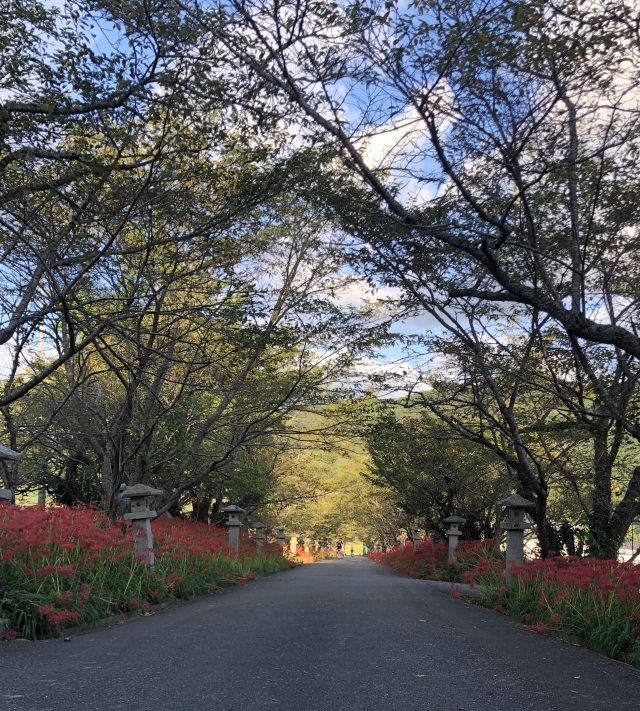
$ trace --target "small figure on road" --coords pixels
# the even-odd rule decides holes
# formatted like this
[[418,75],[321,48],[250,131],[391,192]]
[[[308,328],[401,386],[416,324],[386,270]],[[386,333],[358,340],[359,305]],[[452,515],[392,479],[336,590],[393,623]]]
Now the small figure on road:
[[344,545],[342,539],[338,539],[336,546],[337,554],[337,558],[341,560],[344,556],[344,551],[343,553]]

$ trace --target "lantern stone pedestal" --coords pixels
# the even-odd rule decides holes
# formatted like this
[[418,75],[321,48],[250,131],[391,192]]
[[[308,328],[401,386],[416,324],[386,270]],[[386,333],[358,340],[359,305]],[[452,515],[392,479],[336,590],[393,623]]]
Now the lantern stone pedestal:
[[150,520],[156,517],[156,512],[150,509],[151,500],[156,496],[162,495],[163,491],[141,484],[136,484],[125,489],[122,495],[130,500],[130,513],[124,514],[123,519],[132,521],[132,529],[135,555],[143,559],[149,567],[153,567],[155,562],[153,550],[153,540]]
[[[22,455],[22,454],[0,444],[0,460],[19,461]],[[0,488],[0,501],[6,501],[13,504],[14,498],[14,494],[13,490],[9,489]]]
[[228,529],[228,545],[236,550],[236,558],[239,553],[240,545],[240,539],[239,534],[242,523],[241,516],[245,513],[244,509],[236,505],[229,505],[223,509],[223,513],[227,515],[227,520],[225,524]]
[[254,539],[258,548],[263,548],[266,537],[265,531],[266,527],[264,523],[260,522],[256,522],[253,527],[255,531]]
[[448,562],[451,563],[456,561],[456,551],[458,543],[458,540],[462,533],[459,529],[467,520],[457,515],[453,515],[442,520],[450,526],[447,531],[448,541]]
[[507,531],[506,560],[506,583],[509,587],[514,581],[512,571],[515,566],[522,566],[524,561],[524,531],[531,528],[530,524],[525,521],[524,515],[526,508],[533,508],[535,504],[518,495],[514,495],[499,502],[498,505],[507,508],[507,515],[501,523],[501,528]]
[[290,541],[289,545],[290,547],[290,551],[292,555],[295,555],[297,551],[298,540],[298,536],[294,534],[290,536]]
[[413,545],[414,549],[417,549],[421,542],[420,529],[416,527],[410,527],[409,531],[409,535]]
[[278,527],[275,529],[276,535],[276,541],[282,552],[284,555],[284,550],[286,543],[286,538],[284,534],[285,528],[283,527]]

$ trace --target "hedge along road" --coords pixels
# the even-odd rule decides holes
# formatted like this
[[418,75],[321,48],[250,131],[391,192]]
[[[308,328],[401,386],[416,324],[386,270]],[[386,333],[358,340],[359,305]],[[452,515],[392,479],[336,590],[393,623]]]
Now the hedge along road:
[[504,709],[519,711],[582,711],[639,709],[640,673],[635,669],[527,631],[517,623],[449,595],[424,582],[407,578],[366,559],[350,558],[301,567],[165,611],[71,638],[69,644],[59,640],[0,644],[0,710],[5,711],[75,711],[129,709],[148,711],[492,711]]

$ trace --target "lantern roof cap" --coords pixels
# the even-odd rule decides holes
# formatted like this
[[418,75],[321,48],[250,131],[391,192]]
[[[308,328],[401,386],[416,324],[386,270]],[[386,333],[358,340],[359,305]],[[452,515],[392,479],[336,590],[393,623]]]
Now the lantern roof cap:
[[462,524],[466,522],[466,519],[457,515],[453,515],[443,519],[444,524],[445,523],[460,523]]
[[498,502],[498,505],[505,507],[516,508],[527,508],[534,507],[535,503],[528,500],[524,498],[517,494],[515,494]]
[[126,488],[123,493],[123,496],[127,498],[133,498],[147,496],[160,496],[164,491],[142,484],[136,484]]
[[227,506],[223,509],[224,514],[225,513],[244,513],[245,509],[241,508],[241,507],[234,504],[232,504]]

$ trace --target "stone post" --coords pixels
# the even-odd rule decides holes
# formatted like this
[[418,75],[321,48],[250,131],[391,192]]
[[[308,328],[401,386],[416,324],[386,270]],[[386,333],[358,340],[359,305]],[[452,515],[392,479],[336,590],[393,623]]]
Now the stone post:
[[227,516],[227,520],[225,524],[228,529],[228,543],[230,547],[235,549],[237,558],[240,547],[240,538],[239,534],[242,523],[241,517],[246,511],[237,505],[229,505],[222,510]]
[[305,538],[303,542],[304,542],[304,552],[307,554],[311,553],[310,552],[311,539],[309,538]]
[[260,522],[256,522],[253,527],[255,530],[255,536],[254,536],[257,548],[263,548],[266,537],[265,531],[266,527],[264,523]]
[[501,523],[501,528],[507,531],[506,560],[506,582],[507,586],[511,585],[514,581],[512,570],[514,566],[522,566],[524,561],[524,531],[532,526],[524,520],[525,509],[535,507],[534,503],[516,494],[499,502],[498,505],[507,508],[507,515]]
[[462,533],[459,529],[467,520],[455,514],[444,519],[442,522],[450,525],[447,531],[448,541],[448,562],[451,563],[455,562],[456,558],[456,549],[458,544],[458,540]]
[[[0,460],[20,461],[22,454],[0,444]],[[13,503],[14,499],[14,494],[13,490],[0,488],[0,501],[6,501],[9,503]]]
[[410,527],[410,537],[415,551],[421,542],[420,529],[416,527]]
[[294,534],[292,534],[290,538],[290,551],[292,555],[295,555],[297,551],[298,540],[298,536]]
[[142,484],[136,484],[125,489],[123,495],[130,500],[130,513],[124,514],[123,519],[132,521],[132,530],[134,541],[134,550],[137,557],[143,558],[149,567],[153,567],[155,562],[153,550],[153,540],[150,520],[156,517],[156,512],[150,509],[151,499],[164,492]]
[[285,528],[283,527],[278,527],[275,529],[276,533],[276,539],[277,543],[280,547],[283,554],[284,554],[284,550],[286,542],[286,538],[284,534]]

